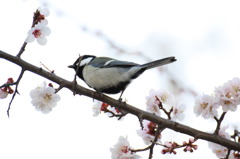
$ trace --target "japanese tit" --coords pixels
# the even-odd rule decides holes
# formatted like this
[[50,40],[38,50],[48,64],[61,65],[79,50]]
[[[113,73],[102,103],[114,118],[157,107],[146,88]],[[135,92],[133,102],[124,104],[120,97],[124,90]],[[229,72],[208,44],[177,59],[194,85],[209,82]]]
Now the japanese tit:
[[136,78],[140,75],[146,70],[163,65],[171,63],[176,61],[175,57],[169,57],[144,64],[139,64],[131,62],[123,61],[118,60],[107,57],[98,57],[91,55],[83,55],[76,60],[73,65],[67,67],[72,68],[76,71],[77,76],[83,80],[88,86],[94,89],[99,93],[114,94],[121,93],[119,100],[121,100],[121,97],[124,91],[131,81]]

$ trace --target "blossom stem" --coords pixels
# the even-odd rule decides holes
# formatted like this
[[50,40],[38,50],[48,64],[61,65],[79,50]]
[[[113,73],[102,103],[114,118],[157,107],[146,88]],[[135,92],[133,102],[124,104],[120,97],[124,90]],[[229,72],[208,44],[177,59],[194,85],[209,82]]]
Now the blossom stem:
[[17,57],[19,57],[20,59],[20,57],[25,50],[27,43],[28,42],[24,42],[20,50],[17,55]]
[[216,134],[217,136],[220,129],[221,124],[227,112],[223,112],[220,118],[219,119],[216,117],[213,118],[216,120],[217,124],[217,126],[214,132],[215,136]]

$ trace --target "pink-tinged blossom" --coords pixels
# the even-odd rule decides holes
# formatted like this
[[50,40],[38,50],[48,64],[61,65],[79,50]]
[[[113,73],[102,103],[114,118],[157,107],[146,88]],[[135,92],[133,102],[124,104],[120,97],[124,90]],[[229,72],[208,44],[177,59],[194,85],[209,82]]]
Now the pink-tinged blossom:
[[93,115],[93,116],[97,116],[102,112],[100,111],[104,111],[108,109],[109,106],[110,105],[97,100],[94,100],[94,105],[92,109],[94,114]]
[[56,103],[60,100],[60,96],[57,94],[55,94],[55,89],[52,87],[46,86],[46,82],[44,82],[43,85],[36,88],[30,92],[30,95],[32,99],[31,103],[32,103],[36,110],[40,111],[45,114],[46,114],[53,110],[51,109],[53,108],[58,104]]
[[45,24],[41,23],[38,24],[34,26],[36,27],[31,28],[28,33],[28,37],[26,38],[25,42],[29,43],[35,41],[33,40],[37,39],[37,42],[41,45],[45,45],[47,42],[46,36],[50,35],[51,31]]
[[7,82],[5,83],[6,85],[1,88],[0,89],[0,99],[3,99],[7,97],[9,95],[7,94],[12,94],[14,92],[13,89],[7,84],[12,84],[14,82],[13,79],[14,78],[8,78]]
[[138,159],[141,157],[135,154],[135,153],[131,151],[131,148],[129,143],[127,139],[127,138],[120,136],[118,140],[118,143],[113,146],[113,148],[110,148],[110,150],[112,154],[112,159]]
[[120,113],[118,109],[114,107],[112,107],[108,104],[97,100],[93,100],[95,101],[93,108],[92,107],[93,112],[93,116],[97,117],[95,116],[97,116],[102,112],[108,113],[106,114],[111,117],[113,112],[115,114],[116,114]]
[[37,16],[37,22],[41,23],[45,25],[49,24],[48,23],[47,19],[45,18],[49,16],[50,12],[47,8],[42,8],[40,7],[36,10],[40,12],[39,13]]
[[213,96],[203,94],[202,96],[198,96],[196,99],[195,103],[194,112],[197,116],[198,116],[202,115],[201,116],[206,119],[211,118],[219,116],[218,115],[217,109],[219,106],[217,102],[215,97]]
[[1,88],[0,89],[0,99],[3,99],[7,97],[8,96],[8,92]]
[[164,147],[166,148],[162,149],[161,153],[163,154],[167,154],[167,153],[171,154],[175,154],[174,155],[178,153],[175,151],[175,149],[178,145],[179,146],[176,142],[171,142],[165,141],[164,144],[165,146]]
[[161,115],[159,107],[159,105],[161,105],[166,109],[171,109],[173,107],[174,101],[174,96],[168,92],[164,90],[157,90],[159,91],[154,90],[150,90],[149,94],[150,95],[146,97],[147,102],[146,103],[147,107],[147,111],[155,114],[159,116]]
[[192,144],[196,141],[192,138],[190,138],[188,143],[184,141],[183,144],[185,146],[186,146],[184,149],[185,152],[193,152],[193,151],[198,149],[198,145],[194,144]]
[[224,86],[220,86],[215,89],[215,94],[219,101],[219,103],[222,107],[222,109],[224,112],[231,111],[236,111],[237,107],[240,103],[240,80],[239,78],[235,78],[231,80],[230,80],[227,82],[222,85]]
[[[137,134],[143,139],[144,143],[148,145],[149,144],[151,144],[155,137],[155,135],[157,128],[157,124],[154,123],[146,120],[143,120],[143,129],[141,129],[137,130]],[[160,142],[161,134],[159,134],[158,138],[158,142]]]

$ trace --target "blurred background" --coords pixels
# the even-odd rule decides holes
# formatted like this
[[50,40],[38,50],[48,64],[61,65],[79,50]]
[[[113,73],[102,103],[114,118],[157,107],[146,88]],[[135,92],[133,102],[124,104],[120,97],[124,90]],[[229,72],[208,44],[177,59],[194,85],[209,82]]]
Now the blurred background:
[[[0,2],[1,23],[0,36],[0,49],[13,55],[17,54],[24,41],[31,26],[33,14],[38,7],[46,7],[51,11],[48,20],[48,25],[52,31],[45,46],[40,46],[36,41],[27,45],[26,49],[21,58],[39,67],[43,67],[40,62],[55,72],[59,76],[71,81],[74,77],[74,71],[66,67],[74,62],[79,55],[88,54],[99,56],[106,56],[138,63],[144,63],[169,56],[175,56],[178,61],[172,64],[145,72],[128,87],[123,96],[132,105],[145,110],[146,97],[151,89],[164,89],[173,93],[178,101],[186,105],[185,118],[181,123],[203,131],[212,132],[216,124],[214,120],[205,120],[200,117],[196,117],[193,111],[195,96],[204,93],[211,94],[216,87],[235,77],[239,77],[240,27],[240,4],[238,0],[225,1],[221,0],[170,0],[166,1],[162,0],[139,1],[135,0],[87,0],[70,0],[66,1],[58,0],[14,0]],[[92,107],[94,103],[92,99],[82,96],[73,96],[71,92],[65,89],[60,91],[61,100],[53,111],[46,115],[39,112],[32,106],[29,92],[44,82],[52,82],[34,74],[26,72],[19,86],[20,95],[17,95],[13,102],[8,119],[6,111],[12,96],[0,101],[0,158],[8,159],[19,158],[32,159],[69,158],[73,159],[82,158],[110,158],[111,156],[109,148],[115,145],[120,135],[127,136],[131,146],[136,149],[146,147],[140,137],[136,134],[136,130],[140,128],[138,118],[128,114],[121,122],[114,118],[108,118],[105,113],[97,117],[93,117]],[[154,159],[163,158],[169,159],[192,158],[216,158],[208,148],[207,142],[198,140],[199,149],[193,153],[184,153],[181,149],[177,150],[177,155],[164,155],[160,153],[162,148],[157,146],[154,151]],[[17,66],[0,58],[0,85],[6,82],[9,77],[17,79],[21,69]],[[228,113],[223,124],[228,126],[230,134],[234,128],[239,128],[239,111],[234,113]],[[165,130],[162,141],[175,141],[181,143],[188,140],[188,136]],[[143,158],[147,158],[148,152],[139,153]],[[80,79],[77,84],[87,87]],[[117,99],[119,95],[111,96]]]

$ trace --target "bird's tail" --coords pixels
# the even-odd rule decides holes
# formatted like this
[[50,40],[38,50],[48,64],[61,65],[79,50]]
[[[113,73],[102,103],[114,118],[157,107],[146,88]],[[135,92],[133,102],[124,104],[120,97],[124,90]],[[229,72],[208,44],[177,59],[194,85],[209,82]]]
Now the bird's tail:
[[165,58],[154,61],[141,65],[141,67],[145,69],[145,70],[160,66],[168,64],[173,62],[176,61],[175,57],[169,57]]

